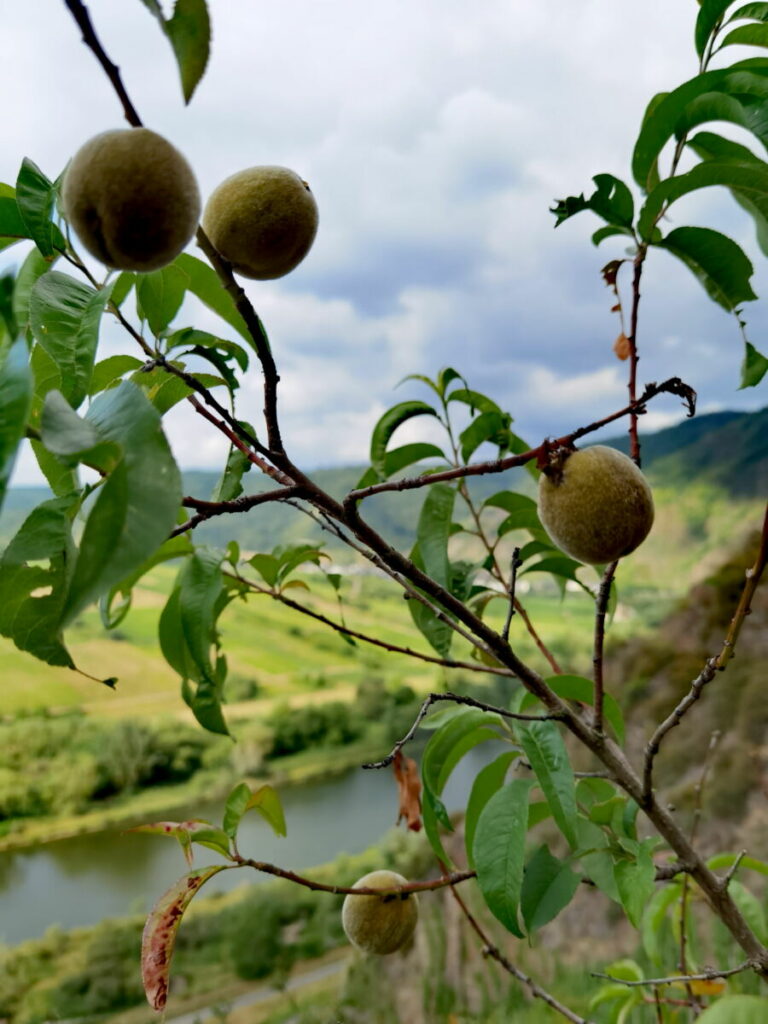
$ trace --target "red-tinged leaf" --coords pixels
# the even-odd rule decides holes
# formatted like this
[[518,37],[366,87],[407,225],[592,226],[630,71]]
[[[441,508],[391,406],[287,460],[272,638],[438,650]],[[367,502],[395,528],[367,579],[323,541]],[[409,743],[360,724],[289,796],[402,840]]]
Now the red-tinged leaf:
[[613,346],[613,351],[619,360],[624,361],[629,358],[631,351],[631,345],[629,340],[626,335],[622,332],[617,338]]
[[165,835],[176,839],[181,846],[186,860],[190,865],[193,859],[191,843],[194,835],[199,832],[206,833],[214,827],[211,823],[198,819],[181,822],[163,821],[136,826],[125,831]]
[[206,881],[219,872],[228,868],[224,864],[193,871],[183,877],[171,886],[155,905],[148,918],[143,931],[141,961],[142,980],[146,997],[151,1007],[158,1011],[164,1009],[167,1000],[170,966],[178,928],[184,913],[195,895]]
[[399,805],[397,824],[402,820],[406,820],[407,828],[412,831],[420,831],[422,826],[421,815],[421,784],[418,765],[412,758],[406,758],[399,749],[392,764],[398,789]]

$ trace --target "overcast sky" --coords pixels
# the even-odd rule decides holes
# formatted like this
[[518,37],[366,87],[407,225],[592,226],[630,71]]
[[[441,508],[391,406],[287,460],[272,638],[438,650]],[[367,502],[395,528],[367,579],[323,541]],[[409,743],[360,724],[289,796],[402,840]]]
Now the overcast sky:
[[[387,406],[410,397],[427,397],[414,383],[394,388],[407,373],[433,373],[449,363],[513,414],[518,432],[533,444],[609,413],[626,401],[626,368],[611,352],[619,327],[598,269],[624,250],[614,239],[595,249],[588,239],[600,222],[587,213],[553,231],[552,200],[591,189],[591,175],[608,171],[630,181],[629,159],[645,104],[655,92],[674,87],[697,70],[692,40],[696,0],[395,0],[365,4],[353,0],[209,0],[215,36],[209,69],[188,109],[183,106],[171,49],[140,0],[89,0],[94,23],[145,122],[181,148],[194,168],[204,197],[228,174],[259,163],[289,165],[309,181],[320,208],[320,227],[313,250],[296,271],[278,282],[247,282],[245,286],[266,324],[281,372],[280,406],[288,449],[307,468],[366,460],[370,429]],[[27,0],[3,6],[3,146],[0,152],[0,180],[14,183],[22,156],[29,156],[54,178],[78,146],[96,132],[123,125],[120,106],[61,0]],[[641,382],[679,374],[699,392],[701,411],[765,406],[765,388],[737,391],[742,344],[732,319],[709,300],[689,272],[666,254],[654,253],[647,266],[639,333]],[[728,197],[707,189],[675,206],[674,223],[703,223],[731,232],[756,261],[755,291],[768,296],[768,276],[760,260],[750,222]],[[215,466],[224,449],[218,438],[185,405],[167,425],[181,466]],[[240,394],[240,415],[258,423],[260,375],[253,371]],[[646,430],[668,424],[683,415],[677,399],[660,399],[645,420]],[[752,340],[765,351],[765,303],[746,306]],[[226,333],[212,316],[189,304],[180,323]],[[38,479],[27,452],[17,466],[16,483]],[[132,351],[127,340],[109,331],[103,352]],[[21,262],[21,244],[2,254],[0,266]],[[402,431],[402,442],[424,436],[417,420]]]

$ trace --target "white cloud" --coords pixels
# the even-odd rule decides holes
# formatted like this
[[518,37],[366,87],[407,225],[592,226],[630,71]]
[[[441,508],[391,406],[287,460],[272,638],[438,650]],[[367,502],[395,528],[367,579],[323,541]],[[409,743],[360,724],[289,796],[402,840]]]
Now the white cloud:
[[[556,435],[611,411],[626,398],[625,367],[612,363],[611,346],[619,327],[598,270],[622,245],[591,248],[589,214],[553,232],[552,199],[590,189],[592,175],[606,170],[628,179],[631,148],[648,98],[696,73],[692,36],[696,5],[650,0],[640,6],[625,0],[476,0],[469,14],[465,0],[398,0],[362,8],[356,0],[298,0],[256,5],[249,0],[212,4],[214,43],[211,64],[190,107],[183,106],[171,50],[144,6],[133,0],[90,0],[94,22],[147,122],[177,143],[195,167],[204,195],[233,170],[256,163],[286,163],[309,179],[321,209],[316,246],[295,273],[282,281],[246,285],[267,326],[280,369],[284,431],[297,457],[310,466],[365,457],[370,426],[389,404],[421,393],[415,384],[393,389],[408,372],[433,373],[451,363],[513,413],[522,436]],[[0,179],[13,182],[22,155],[33,157],[50,175],[58,173],[76,146],[96,131],[121,124],[121,109],[63,5],[27,0],[4,11],[4,62],[0,75],[6,97]],[[691,274],[669,257],[655,254],[644,273],[640,381],[680,374],[700,392],[702,406],[755,408],[764,402],[759,392],[737,392],[740,339],[731,320],[708,301]],[[728,198],[707,190],[681,204],[675,218],[712,218],[756,254],[751,227]],[[223,446],[184,408],[169,421],[169,432],[183,464],[209,464],[219,458]],[[240,416],[258,422],[261,406],[259,367],[254,366],[240,393]],[[215,332],[224,329],[213,315],[190,304],[182,320]],[[756,344],[768,327],[763,309],[746,307]],[[667,422],[680,408],[653,405],[645,424]],[[110,328],[105,352],[125,345]],[[759,267],[756,288],[768,290],[768,270]],[[402,430],[410,438],[428,426],[417,421]],[[19,260],[12,248],[0,256],[0,267]],[[29,471],[25,455],[17,476]]]

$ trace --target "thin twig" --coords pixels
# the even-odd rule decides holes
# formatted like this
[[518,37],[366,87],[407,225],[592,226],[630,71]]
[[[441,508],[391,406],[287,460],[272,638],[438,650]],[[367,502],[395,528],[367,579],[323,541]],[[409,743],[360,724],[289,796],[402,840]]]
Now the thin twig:
[[236,499],[218,502],[208,501],[191,497],[184,497],[181,503],[183,507],[197,509],[196,514],[171,532],[170,537],[174,537],[193,529],[199,524],[219,515],[243,513],[259,505],[274,501],[284,501],[288,498],[300,495],[302,489],[296,485],[250,495],[244,495]]
[[638,980],[627,980],[613,976],[609,974],[600,972],[591,972],[592,977],[606,980],[629,987],[636,987],[655,986],[678,983],[682,984],[694,981],[709,981],[733,976],[755,967],[754,963],[750,959],[734,968],[724,970],[714,969],[706,970],[696,974],[686,974],[667,977]]
[[469,909],[455,887],[450,886],[450,892],[460,907],[466,919],[479,938],[483,945],[483,954],[497,962],[504,970],[526,986],[532,997],[540,999],[558,1013],[574,1024],[590,1024],[589,1020],[578,1015],[561,1003],[509,960],[490,939]]
[[[640,284],[644,262],[648,248],[642,244],[638,249],[633,265],[632,300],[630,319],[630,331],[628,336],[630,365],[628,386],[630,405],[635,403],[637,380],[637,368],[639,360],[637,345],[637,332],[640,297]],[[641,462],[640,447],[638,432],[638,411],[634,408],[630,413],[630,424],[629,428],[630,444],[630,456],[639,467]]]
[[393,653],[398,653],[446,668],[458,669],[501,676],[508,678],[515,678],[509,669],[499,666],[487,666],[477,663],[437,657],[403,646],[384,641],[351,628],[299,603],[279,592],[266,587],[262,587],[238,575],[228,574],[246,584],[255,592],[267,595],[299,613],[311,618],[342,634]]
[[718,671],[717,658],[713,657],[708,659],[703,669],[693,682],[688,693],[662,723],[657,728],[646,746],[643,776],[643,801],[647,802],[651,797],[653,782],[653,771],[654,761],[664,737],[675,727],[679,725],[685,715],[701,696],[704,687],[714,679]]
[[516,608],[516,593],[515,595],[518,568],[523,564],[520,558],[520,547],[515,547],[512,554],[510,567],[509,598],[507,613],[505,622],[501,634],[504,641],[509,643],[509,635],[511,624]]
[[746,849],[742,849],[738,854],[734,862],[722,879],[722,888],[726,891],[740,866],[741,862],[748,852]]
[[649,383],[639,398],[616,412],[575,431],[520,454],[481,463],[476,463],[439,472],[423,474],[419,477],[394,480],[351,491],[344,500],[344,505],[353,504],[379,493],[417,489],[438,482],[445,482],[471,476],[500,473],[508,469],[521,466],[542,456],[547,449],[571,446],[576,440],[634,412],[639,415],[643,413],[647,402],[661,393],[671,393],[683,398],[690,417],[695,409],[696,393],[678,377],[673,377],[659,384]]
[[79,0],[65,0],[65,4],[72,14],[83,35],[83,41],[92,51],[103,68],[122,104],[125,118],[134,127],[142,127],[142,122],[129,97],[121,79],[119,68],[112,63],[101,45],[93,27],[86,6]]
[[405,736],[397,742],[390,753],[383,759],[377,762],[362,764],[363,769],[377,769],[384,768],[393,762],[397,754],[414,736],[419,726],[433,704],[443,701],[447,701],[476,708],[511,720],[532,721],[559,720],[563,717],[557,714],[529,715],[511,712],[506,709],[497,707],[464,695],[460,695],[449,692],[442,693],[431,693],[425,699],[415,720]]
[[605,622],[608,607],[615,573],[618,562],[614,561],[606,567],[597,593],[596,602],[594,641],[593,661],[594,677],[594,711],[593,722],[595,730],[599,733],[603,733],[604,683],[604,656]]
[[287,880],[308,889],[338,895],[378,895],[395,897],[421,892],[438,890],[448,886],[452,886],[476,877],[476,872],[472,870],[452,873],[433,880],[417,882],[410,882],[404,885],[384,888],[350,887],[326,884],[309,879],[294,872],[267,862],[262,862],[236,855],[232,858],[237,866],[246,867]]

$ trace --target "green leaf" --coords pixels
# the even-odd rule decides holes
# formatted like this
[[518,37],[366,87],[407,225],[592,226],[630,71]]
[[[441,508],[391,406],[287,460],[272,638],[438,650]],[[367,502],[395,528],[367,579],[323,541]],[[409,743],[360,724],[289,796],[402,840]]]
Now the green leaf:
[[607,225],[596,230],[591,237],[591,241],[595,246],[599,246],[601,242],[608,238],[618,236],[628,237],[634,239],[633,231],[629,228]]
[[707,861],[707,867],[714,871],[730,868],[738,859],[741,868],[746,868],[768,876],[768,863],[749,856],[742,857],[740,854],[728,853],[724,853],[713,856]]
[[734,28],[725,36],[719,46],[724,47],[730,45],[747,45],[764,47],[768,47],[768,24],[749,24]]
[[174,949],[176,934],[184,913],[193,898],[205,882],[219,872],[227,869],[229,865],[216,865],[190,872],[172,885],[163,895],[152,910],[145,925],[142,938],[141,964],[143,985],[147,999],[153,1009],[161,1010],[166,1006],[171,962]]
[[644,911],[654,892],[655,886],[655,868],[651,854],[655,839],[644,841],[638,845],[636,858],[617,860],[614,865],[614,876],[622,904],[629,920],[635,928],[640,928]]
[[734,995],[720,998],[697,1018],[697,1024],[765,1024],[766,1002],[764,996]]
[[572,848],[576,848],[576,821],[577,817],[574,774],[560,730],[554,721],[547,720],[539,722],[514,722],[515,733],[536,776],[537,781],[552,811],[553,818]]
[[753,19],[766,22],[768,19],[768,3],[764,2],[750,2],[739,8],[727,19],[728,23],[741,19]]
[[32,290],[37,280],[50,270],[57,258],[56,256],[51,260],[44,258],[36,247],[28,253],[17,275],[13,295],[13,312],[17,322],[19,332],[26,335],[29,325],[29,307]]
[[39,467],[46,479],[53,493],[58,497],[63,497],[80,488],[80,484],[76,470],[67,462],[60,459],[48,451],[39,440],[32,439],[30,443]]
[[188,288],[200,301],[236,330],[250,345],[254,344],[245,322],[237,310],[231,297],[225,290],[215,271],[207,264],[197,258],[182,252],[172,264],[186,273],[189,282]]
[[511,764],[520,755],[516,750],[503,754],[480,770],[474,780],[471,792],[466,806],[464,824],[465,846],[469,867],[475,869],[473,846],[477,823],[482,812],[488,801],[501,787]]
[[610,852],[610,842],[604,831],[580,815],[577,821],[577,831],[579,843],[579,859],[585,873],[603,893],[616,902],[621,902],[614,874],[614,862]]
[[178,577],[179,601],[179,617],[185,644],[196,670],[186,678],[193,678],[198,685],[189,704],[198,720],[211,731],[228,734],[221,710],[222,682],[211,661],[211,648],[218,645],[216,620],[221,608],[223,585],[221,570],[224,553],[210,548],[199,548],[183,565]]
[[189,281],[187,274],[173,263],[161,269],[139,275],[136,291],[137,297],[137,311],[140,318],[147,321],[152,332],[156,337],[160,336],[172,321],[181,307]]
[[93,424],[105,440],[115,442],[123,448],[124,456],[102,486],[85,524],[62,623],[72,622],[79,611],[144,562],[164,542],[175,523],[181,497],[181,477],[161,428],[160,417],[138,388],[130,382],[123,382],[117,387],[101,394],[92,402],[86,418]]
[[32,289],[30,301],[30,322],[35,339],[56,364],[61,375],[61,391],[75,410],[87,396],[95,358],[101,316],[109,298],[109,288],[96,290],[58,271],[52,271],[39,278]]
[[176,348],[187,347],[193,352],[199,352],[206,349],[220,350],[223,357],[227,359],[235,359],[241,370],[246,371],[249,365],[249,358],[247,353],[239,344],[193,328],[184,328],[174,332],[167,340],[166,345],[169,352]]
[[195,90],[205,71],[209,59],[211,30],[206,0],[176,0],[173,17],[165,22],[165,30],[170,40],[178,63],[185,102],[189,103]]
[[695,43],[698,56],[703,57],[710,36],[715,28],[722,19],[728,7],[732,4],[735,0],[701,0],[701,4],[695,27]]
[[447,398],[447,402],[459,401],[469,406],[473,412],[502,414],[502,410],[494,401],[485,395],[476,391],[466,388],[461,388],[453,391]]
[[112,284],[110,302],[114,307],[119,308],[127,298],[137,281],[137,276],[134,272],[124,271],[120,273]]
[[[63,643],[59,621],[67,590],[70,569],[75,552],[71,534],[71,520],[79,496],[72,494],[44,502],[31,512],[5,550],[0,561],[0,634],[13,640],[17,647],[52,665],[74,668],[74,663]],[[47,562],[48,568],[36,563]]]
[[196,843],[205,847],[213,850],[228,858],[231,857],[229,838],[225,832],[212,826],[211,828],[201,828],[192,833],[191,838],[192,843]]
[[[191,554],[194,549],[188,536],[184,534],[167,540],[146,560],[106,593],[100,601],[99,609],[103,624],[108,629],[115,628],[130,610],[132,589],[138,580],[154,567],[165,562]],[[116,612],[112,611],[113,602],[119,594],[122,599],[120,605]]]
[[550,210],[556,217],[555,228],[571,217],[583,211],[590,210],[605,220],[612,226],[628,229],[630,234],[634,211],[634,202],[631,192],[624,182],[609,174],[600,174],[593,177],[596,189],[587,200],[583,194],[556,201],[555,206]]
[[[28,229],[22,217],[15,195],[15,190],[11,189],[10,195],[6,194],[0,195],[0,236],[4,241],[10,239],[14,241],[30,237]],[[4,190],[10,186],[3,186]]]
[[439,798],[454,767],[467,752],[479,743],[489,739],[499,739],[499,734],[490,727],[499,724],[498,716],[491,716],[479,709],[463,708],[451,716],[434,732],[426,746],[421,763],[422,780],[424,788],[424,803],[429,805],[434,815],[428,823],[425,817],[425,830],[437,856],[447,862],[448,858],[442,847],[437,828],[438,820],[448,829],[452,829],[451,823]]
[[757,298],[749,283],[754,268],[741,248],[729,237],[711,229],[698,227],[679,227],[670,232],[659,245],[678,257],[694,274],[712,299],[729,311],[733,311],[743,303]]
[[52,390],[46,394],[41,421],[41,439],[46,448],[55,455],[67,459],[73,464],[82,462],[104,473],[111,472],[119,462],[123,454],[122,447],[114,441],[106,439],[92,422],[77,415],[58,390]]
[[50,258],[54,253],[54,225],[51,218],[54,207],[55,193],[53,184],[43,173],[35,163],[28,158],[24,158],[19,173],[16,185],[16,199],[20,213],[28,233],[28,237],[32,238],[43,257]]
[[742,164],[712,160],[698,165],[689,172],[663,181],[651,192],[641,213],[638,224],[640,232],[645,238],[649,238],[655,221],[667,203],[673,202],[680,197],[698,189],[720,185],[738,192],[752,203],[763,213],[768,209],[768,171],[749,163]]
[[741,883],[733,878],[729,884],[728,890],[735,903],[750,927],[761,943],[765,944],[768,934],[765,913],[759,900]]
[[[241,495],[243,491],[242,482],[243,475],[251,470],[252,464],[240,448],[231,445],[226,465],[210,499],[216,502],[233,500]],[[250,425],[244,424],[250,429]]]
[[[644,189],[650,191],[654,188],[653,173],[658,157],[666,143],[677,134],[688,105],[704,94],[719,92],[725,94],[739,86],[739,80],[733,81],[733,74],[745,70],[754,78],[768,74],[768,61],[763,58],[753,58],[733,65],[729,68],[705,72],[688,81],[669,93],[660,95],[649,107],[634,149],[632,165],[635,180]],[[684,130],[691,128],[693,123],[688,123]]]
[[424,415],[437,416],[436,411],[427,403],[420,401],[408,401],[399,404],[388,410],[379,420],[374,428],[371,439],[370,458],[371,464],[380,481],[386,479],[385,473],[386,467],[386,451],[390,438],[398,427],[408,420],[417,416]]
[[126,373],[137,370],[142,364],[141,360],[129,355],[115,355],[106,358],[95,364],[91,378],[89,389],[89,394],[93,396],[119,381]]
[[746,342],[745,347],[745,354],[741,369],[741,381],[740,388],[757,386],[768,371],[768,359],[753,346],[750,342]]
[[[424,459],[437,457],[445,460],[445,455],[441,449],[433,444],[418,442],[401,446],[386,452],[384,459],[384,477],[388,479],[399,471]],[[355,485],[355,489],[361,489],[378,483],[380,478],[376,471],[371,466]]]
[[283,809],[278,794],[271,785],[263,785],[253,792],[246,783],[240,783],[230,793],[225,806],[223,821],[223,830],[232,840],[236,840],[238,829],[243,816],[249,809],[256,809],[270,825],[278,836],[286,836],[287,832]]
[[449,564],[447,547],[451,532],[452,517],[456,494],[455,488],[448,484],[438,483],[429,487],[421,509],[417,529],[417,541],[425,572],[443,587],[449,587]]
[[29,354],[27,345],[23,338],[19,338],[10,346],[0,367],[0,509],[3,504],[8,484],[15,462],[18,447],[25,434],[26,427],[32,403],[33,387],[33,379],[29,364]]
[[494,412],[484,412],[474,418],[464,431],[460,433],[461,453],[463,463],[468,463],[471,457],[480,445],[487,442],[503,448],[506,440],[506,429],[508,417],[505,419],[504,415]]
[[544,558],[523,570],[520,574],[521,576],[531,572],[546,572],[554,576],[580,583],[576,574],[578,569],[582,567],[581,564],[565,556],[557,555]]
[[682,887],[680,883],[674,883],[657,890],[650,899],[643,914],[641,925],[641,934],[643,946],[647,955],[656,965],[663,966],[662,940],[665,927],[670,927],[667,915],[671,907],[675,905],[680,897]]
[[580,884],[580,877],[574,873],[568,863],[553,856],[546,845],[542,845],[529,860],[525,868],[521,894],[521,911],[526,928],[529,934],[551,921],[569,904]]
[[517,779],[508,783],[489,798],[479,818],[474,839],[473,851],[478,883],[486,903],[493,914],[514,936],[523,937],[518,921],[518,909],[523,878],[525,844],[528,819],[528,803],[532,780]]
[[[587,678],[574,675],[562,674],[546,678],[546,683],[557,695],[566,700],[576,701],[594,707],[594,682]],[[625,727],[622,712],[619,704],[611,694],[604,694],[604,718],[614,731],[619,742],[623,745],[625,736]],[[532,694],[526,694],[520,707],[520,711],[526,711],[540,704]]]

